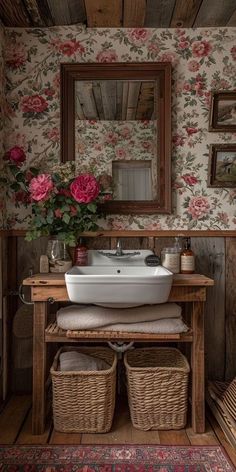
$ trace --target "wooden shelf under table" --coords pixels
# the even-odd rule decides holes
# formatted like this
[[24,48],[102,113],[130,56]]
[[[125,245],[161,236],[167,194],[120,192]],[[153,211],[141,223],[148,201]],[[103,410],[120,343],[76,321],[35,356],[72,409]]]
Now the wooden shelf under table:
[[59,328],[55,321],[47,326],[45,333],[45,342],[76,342],[81,341],[91,342],[98,341],[102,342],[111,341],[115,341],[120,340],[129,342],[132,341],[139,341],[150,342],[154,341],[163,342],[192,342],[193,338],[193,334],[191,328],[187,333],[171,334],[163,334],[141,333],[135,333],[114,331],[94,330],[77,330],[73,331],[69,330],[67,331]]

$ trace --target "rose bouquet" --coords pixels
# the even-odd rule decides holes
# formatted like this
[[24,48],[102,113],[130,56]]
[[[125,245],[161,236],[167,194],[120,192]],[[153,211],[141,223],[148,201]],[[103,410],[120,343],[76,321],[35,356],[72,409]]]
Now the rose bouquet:
[[97,229],[97,220],[100,215],[101,203],[112,198],[112,187],[111,176],[104,174],[96,177],[90,172],[86,172],[76,175],[76,167],[75,162],[69,162],[62,164],[53,167],[51,173],[44,173],[34,167],[27,168],[24,165],[26,158],[24,151],[19,147],[15,146],[8,151],[4,156],[5,162],[5,175],[1,180],[6,186],[8,194],[10,192],[17,206],[23,205],[26,206],[31,205],[32,209],[32,216],[29,229],[25,237],[29,241],[42,236],[55,235],[60,239],[70,246],[74,246],[80,233],[86,231],[93,231]]

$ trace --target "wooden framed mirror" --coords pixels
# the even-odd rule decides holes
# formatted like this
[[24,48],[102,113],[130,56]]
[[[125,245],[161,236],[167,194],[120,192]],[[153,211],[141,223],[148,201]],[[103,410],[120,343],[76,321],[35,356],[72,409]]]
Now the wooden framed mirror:
[[78,168],[86,168],[94,169],[94,174],[104,174],[112,177],[114,185],[114,199],[105,203],[103,207],[106,213],[128,214],[139,214],[171,213],[171,63],[83,63],[61,64],[61,137],[62,161],[75,160],[78,164]]

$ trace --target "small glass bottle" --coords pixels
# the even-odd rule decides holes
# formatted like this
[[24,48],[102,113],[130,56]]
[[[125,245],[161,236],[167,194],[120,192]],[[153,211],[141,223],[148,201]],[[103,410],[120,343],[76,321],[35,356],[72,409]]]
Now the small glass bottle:
[[77,245],[75,249],[74,260],[74,265],[79,266],[84,266],[88,265],[88,250],[84,241],[83,238],[79,238],[78,244]]
[[194,273],[195,269],[195,257],[194,253],[191,248],[191,242],[189,237],[187,237],[184,242],[184,248],[181,253],[180,258],[180,264],[181,266],[180,270],[182,274],[190,274]]
[[167,247],[162,249],[161,254],[161,260],[162,266],[166,268],[175,274],[180,272],[180,251],[175,247]]

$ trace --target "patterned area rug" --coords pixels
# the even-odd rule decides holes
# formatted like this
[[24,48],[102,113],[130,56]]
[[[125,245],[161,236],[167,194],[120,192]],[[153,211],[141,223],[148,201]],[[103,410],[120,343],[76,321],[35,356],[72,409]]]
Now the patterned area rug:
[[0,447],[0,472],[50,472],[232,472],[236,470],[230,463],[223,450],[220,446],[128,446],[106,446],[4,446]]

